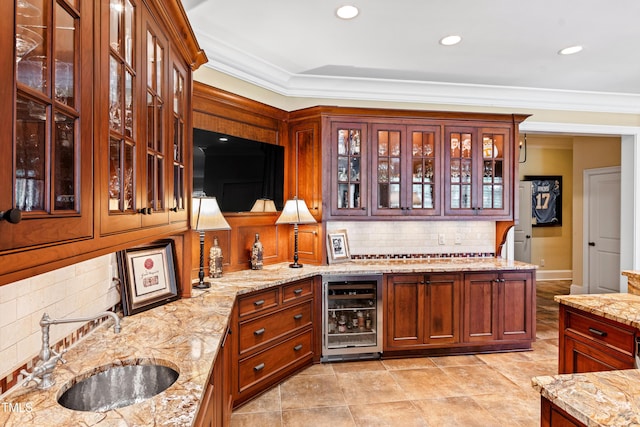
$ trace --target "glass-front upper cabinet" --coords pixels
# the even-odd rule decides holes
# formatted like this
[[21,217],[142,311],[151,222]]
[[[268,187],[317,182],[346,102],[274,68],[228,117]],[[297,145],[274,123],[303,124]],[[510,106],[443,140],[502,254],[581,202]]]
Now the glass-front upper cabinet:
[[447,127],[446,131],[445,150],[445,173],[444,177],[447,190],[445,194],[446,214],[450,215],[473,216],[508,216],[510,212],[509,183],[511,178],[509,174],[510,162],[510,153],[509,130],[498,128],[469,128]]
[[182,62],[172,57],[171,61],[170,96],[172,101],[171,110],[171,123],[170,127],[171,135],[171,150],[170,155],[172,159],[172,178],[169,201],[170,221],[186,221],[188,216],[187,209],[187,196],[186,191],[188,179],[186,164],[188,142],[187,121],[187,112],[190,107],[186,91],[188,74]]
[[0,211],[5,219],[0,222],[0,250],[14,249],[91,237],[92,228],[92,156],[91,141],[92,117],[91,113],[92,73],[90,68],[80,79],[80,66],[91,54],[91,37],[83,41],[81,34],[92,34],[92,2],[81,0],[17,0],[6,5],[0,20],[0,48],[8,53],[0,63],[0,73],[5,79],[5,95],[0,102],[0,132],[8,138],[0,148]]
[[440,147],[439,126],[411,126],[387,124],[372,124],[373,161],[372,180],[374,184],[372,191],[372,215],[439,215],[439,171]]
[[367,163],[366,150],[367,144],[366,133],[367,125],[363,123],[332,123],[331,131],[333,159],[332,178],[332,193],[331,210],[333,215],[367,215]]

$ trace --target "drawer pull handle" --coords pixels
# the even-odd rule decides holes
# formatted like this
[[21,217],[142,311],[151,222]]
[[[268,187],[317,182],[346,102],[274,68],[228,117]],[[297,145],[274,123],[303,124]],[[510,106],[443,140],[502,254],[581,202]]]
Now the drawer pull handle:
[[601,331],[597,329],[590,327],[587,329],[593,334],[597,335],[601,337],[605,337],[607,336],[607,332]]
[[265,330],[265,328],[261,328],[259,329],[255,331],[254,330],[254,335],[258,336],[264,334]]
[[255,307],[256,306],[260,306],[263,305],[265,301],[263,300],[258,300],[254,302]]
[[303,315],[301,314],[296,314],[298,315],[294,315],[293,317],[295,320],[299,320],[302,319]]
[[303,290],[300,287],[299,289],[295,289],[294,292],[295,295],[299,295],[301,294]]
[[297,352],[298,351],[300,351],[303,347],[303,345],[301,344],[296,345],[293,349],[293,350]]
[[258,372],[264,369],[265,365],[266,364],[262,363],[258,365],[257,365],[253,368],[255,372]]

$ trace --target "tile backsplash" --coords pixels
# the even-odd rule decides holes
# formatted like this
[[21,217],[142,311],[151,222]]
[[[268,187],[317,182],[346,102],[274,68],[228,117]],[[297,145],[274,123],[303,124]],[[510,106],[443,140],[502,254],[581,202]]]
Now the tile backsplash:
[[[120,293],[113,280],[117,272],[115,254],[99,257],[6,285],[0,287],[0,378],[5,378],[21,365],[28,364],[39,353],[41,345],[41,332],[39,324],[40,319],[45,311],[52,318],[86,317],[111,308],[120,303]],[[50,328],[50,341],[52,345],[77,331],[83,324],[56,324]]]
[[326,226],[327,232],[338,230],[347,230],[348,242],[351,256],[378,255],[386,256],[420,254],[428,254],[433,256],[444,255],[449,256],[457,254],[495,254],[495,222],[489,221],[423,221],[328,221]]

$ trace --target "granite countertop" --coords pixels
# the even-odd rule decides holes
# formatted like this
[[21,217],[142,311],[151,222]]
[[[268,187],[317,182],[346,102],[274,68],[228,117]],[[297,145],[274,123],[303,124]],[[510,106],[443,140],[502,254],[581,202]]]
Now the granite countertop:
[[634,426],[640,425],[640,370],[636,369],[626,370],[534,377],[532,381],[533,386],[544,397],[588,427],[611,427]]
[[587,312],[640,329],[640,295],[635,295],[627,293],[611,293],[609,294],[592,294],[570,295],[555,296],[554,299],[561,304]]
[[[624,370],[534,377],[531,384],[544,397],[588,427],[596,426],[606,427],[635,426],[640,425],[640,369]],[[572,295],[555,296],[555,300],[562,304],[601,316],[625,324],[640,328],[640,296],[624,293]]]
[[[197,413],[211,369],[227,326],[235,298],[238,295],[321,274],[361,274],[535,269],[534,265],[494,258],[432,258],[434,259],[353,261],[327,266],[306,266],[300,269],[290,269],[287,263],[267,266],[259,271],[248,270],[226,273],[221,279],[211,279],[212,287],[204,291],[194,290],[193,298],[183,299],[122,319],[122,333],[114,333],[110,319],[71,348],[65,355],[67,363],[58,365],[53,374],[56,384],[49,390],[41,391],[31,387],[16,387],[1,397],[0,403],[11,405],[12,410],[0,410],[0,425],[7,427],[12,426],[92,425],[119,426],[191,426]],[[165,391],[141,403],[101,413],[73,411],[60,406],[56,401],[65,385],[77,376],[96,371],[99,367],[135,364],[141,360],[169,366],[179,371],[179,379]]]

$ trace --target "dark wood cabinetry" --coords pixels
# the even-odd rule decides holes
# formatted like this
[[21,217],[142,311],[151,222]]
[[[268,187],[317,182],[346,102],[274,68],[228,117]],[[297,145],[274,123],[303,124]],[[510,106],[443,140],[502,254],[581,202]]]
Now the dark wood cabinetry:
[[262,291],[258,291],[238,297],[237,310],[232,320],[237,335],[234,341],[234,361],[231,370],[233,374],[232,384],[234,406],[240,405],[301,368],[312,363],[315,355],[316,347],[314,330],[315,306],[313,278],[309,278]]
[[385,326],[386,333],[385,350],[404,349],[419,349],[437,345],[449,345],[460,341],[461,282],[459,274],[444,274],[408,275],[387,275],[385,286],[386,321]]
[[154,239],[178,235],[188,229],[188,191],[191,179],[190,164],[192,71],[206,61],[204,53],[198,46],[180,2],[113,0],[45,1],[9,1],[9,9],[0,20],[0,47],[6,52],[15,52],[0,59],[0,75],[12,88],[0,103],[0,129],[12,142],[0,147],[0,211],[22,210],[22,222],[0,221],[0,254],[4,261],[0,267],[0,285]]
[[486,351],[516,349],[529,349],[535,337],[535,282],[533,270],[522,271],[414,274],[396,274],[387,276],[385,284],[385,342],[384,351],[390,354],[411,350],[422,350],[435,354],[450,354],[480,350]]
[[561,304],[559,322],[559,373],[576,373],[613,370],[630,369],[634,367],[635,343],[637,332],[633,327],[610,320],[603,317]]
[[476,343],[506,341],[532,341],[535,337],[535,292],[534,273],[530,271],[515,272],[465,273],[464,278],[464,299],[463,342]]
[[540,427],[585,427],[585,425],[577,420],[573,417],[547,399],[543,397],[541,399],[541,420]]

